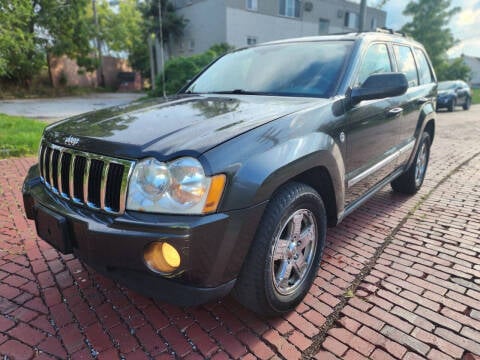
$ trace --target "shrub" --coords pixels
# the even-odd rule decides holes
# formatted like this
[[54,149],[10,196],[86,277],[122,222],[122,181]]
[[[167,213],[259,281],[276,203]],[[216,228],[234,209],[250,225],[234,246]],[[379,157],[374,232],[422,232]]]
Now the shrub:
[[[224,43],[214,45],[207,51],[201,54],[194,55],[187,57],[179,57],[168,60],[165,65],[165,88],[167,94],[173,94],[179,91],[183,86],[206,66],[220,56],[233,49],[230,45]],[[151,95],[156,96],[162,96],[162,76],[160,73],[156,79],[156,89],[151,92]]]

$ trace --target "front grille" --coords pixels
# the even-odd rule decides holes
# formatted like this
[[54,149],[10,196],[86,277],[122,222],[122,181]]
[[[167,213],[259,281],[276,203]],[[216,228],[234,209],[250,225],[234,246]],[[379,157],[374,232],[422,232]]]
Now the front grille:
[[125,208],[128,178],[135,162],[76,150],[48,143],[42,142],[39,154],[39,168],[42,181],[48,189],[57,195],[76,203],[98,210],[103,210],[110,213],[120,214],[124,212]]

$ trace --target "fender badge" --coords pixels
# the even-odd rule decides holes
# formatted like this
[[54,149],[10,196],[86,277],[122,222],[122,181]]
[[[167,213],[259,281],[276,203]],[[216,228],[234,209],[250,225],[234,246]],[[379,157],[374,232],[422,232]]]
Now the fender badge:
[[80,140],[79,138],[71,136],[69,136],[64,140],[64,144],[67,145],[74,146],[78,144]]

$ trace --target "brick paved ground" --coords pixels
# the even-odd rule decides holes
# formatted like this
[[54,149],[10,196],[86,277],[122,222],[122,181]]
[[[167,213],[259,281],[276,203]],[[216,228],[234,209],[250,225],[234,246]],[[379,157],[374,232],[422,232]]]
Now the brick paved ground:
[[35,159],[0,160],[0,354],[14,359],[83,358],[113,359],[120,357],[128,359],[158,358],[217,359],[237,358],[254,359],[284,358],[407,359],[480,359],[480,121],[480,106],[475,106],[470,112],[440,113],[427,179],[420,193],[413,197],[400,196],[386,188],[337,227],[328,231],[328,243],[321,270],[304,302],[293,312],[283,318],[265,320],[247,311],[229,297],[197,308],[181,308],[151,300],[120,286],[88,269],[72,256],[63,256],[36,237],[33,222],[26,220],[23,214],[20,187],[27,169]]

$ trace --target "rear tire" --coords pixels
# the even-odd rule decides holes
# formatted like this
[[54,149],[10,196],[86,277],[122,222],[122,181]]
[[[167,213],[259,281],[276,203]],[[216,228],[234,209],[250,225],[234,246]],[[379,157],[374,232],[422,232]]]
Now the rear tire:
[[463,105],[463,109],[465,110],[469,110],[471,103],[471,99],[472,98],[468,97]]
[[273,196],[265,211],[233,291],[234,297],[246,307],[259,314],[270,316],[277,316],[293,310],[303,299],[309,290],[317,272],[325,244],[327,222],[325,209],[322,199],[314,189],[304,184],[292,182],[285,185]]
[[413,195],[419,190],[423,183],[428,165],[431,141],[430,136],[427,132],[423,132],[414,160],[408,169],[398,178],[391,182],[391,186],[395,192]]

